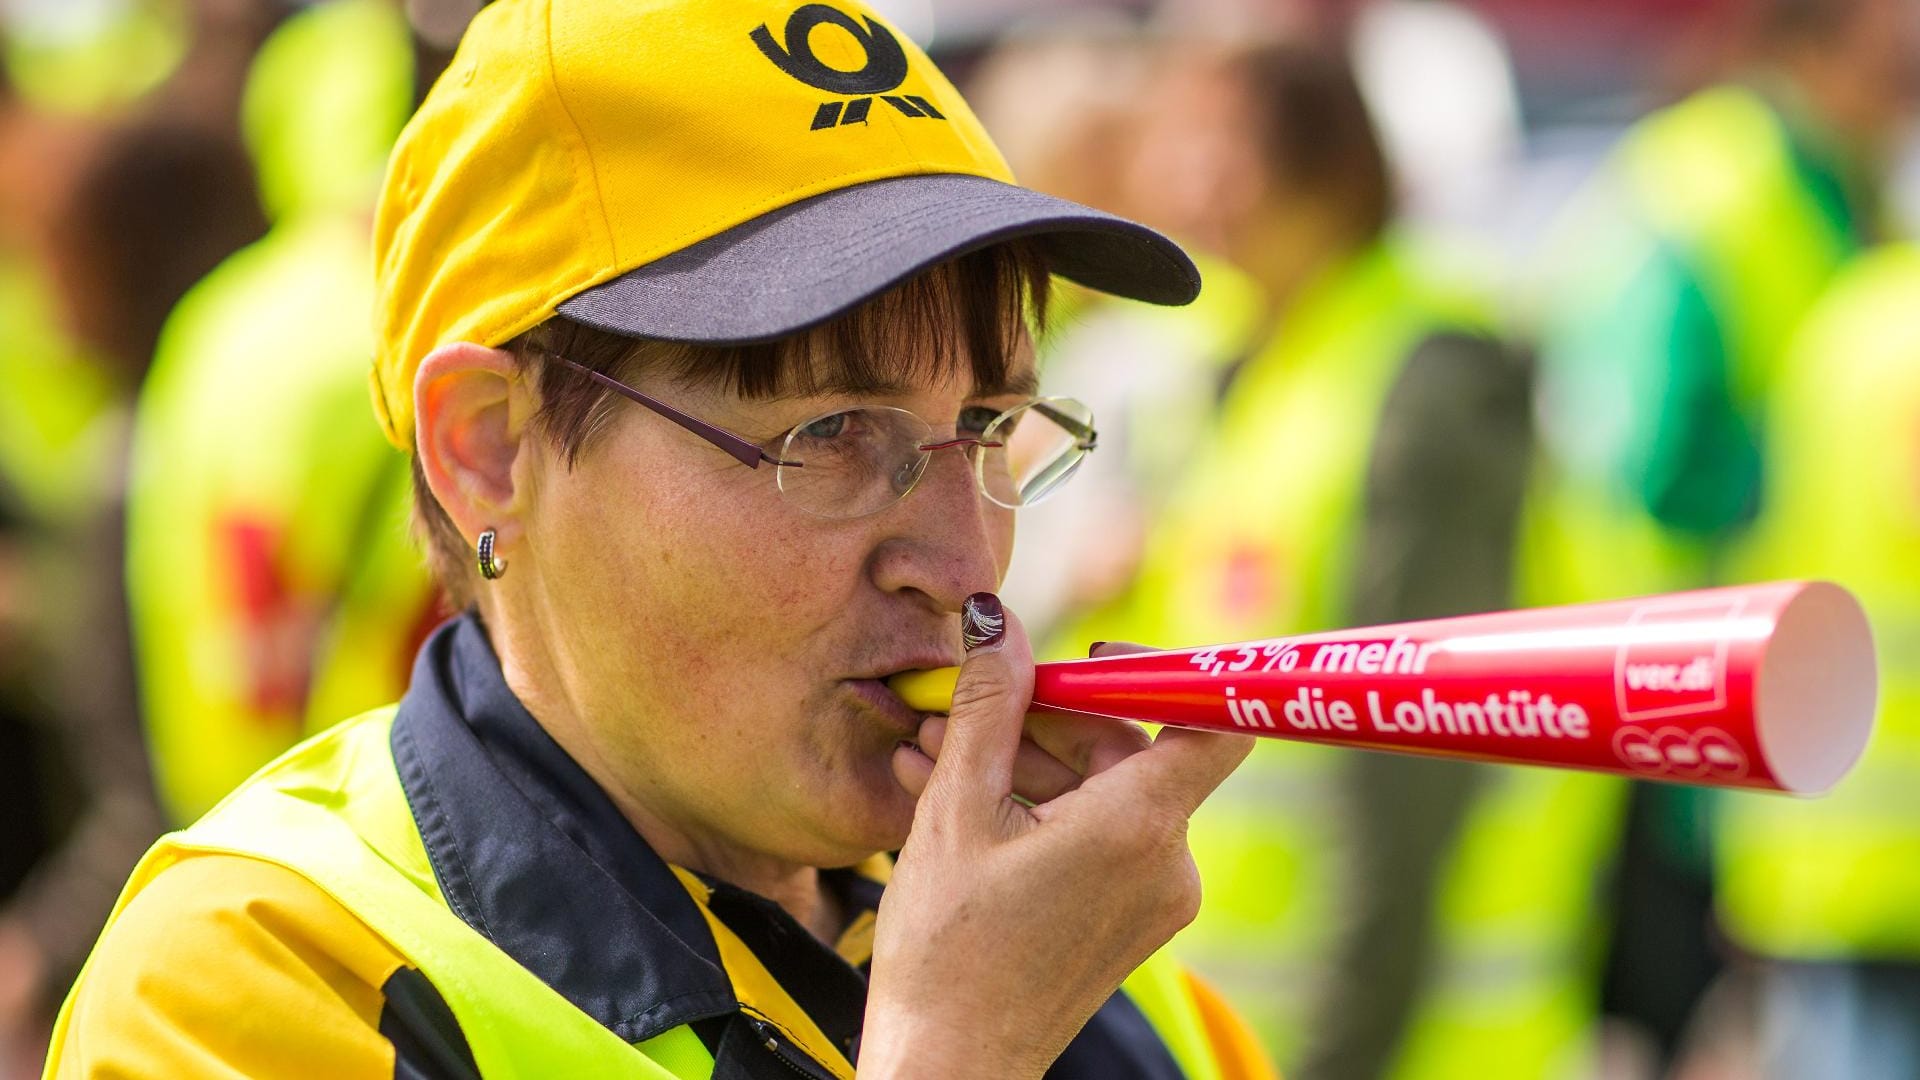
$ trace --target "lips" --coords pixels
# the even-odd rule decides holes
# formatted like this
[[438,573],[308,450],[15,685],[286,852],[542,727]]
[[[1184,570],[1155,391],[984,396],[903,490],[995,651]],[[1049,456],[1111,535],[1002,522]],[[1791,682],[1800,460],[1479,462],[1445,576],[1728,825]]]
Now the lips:
[[874,665],[858,669],[853,677],[882,681],[905,671],[926,670],[955,666],[961,661],[956,647],[929,647],[913,653],[900,653],[889,656]]
[[852,679],[845,682],[855,696],[873,712],[881,716],[898,729],[900,734],[909,737],[917,734],[920,724],[928,714],[912,709],[890,688],[881,679]]
[[913,652],[904,651],[893,653],[880,662],[855,670],[859,673],[841,681],[867,709],[883,718],[902,735],[910,739],[917,734],[920,725],[929,714],[913,709],[887,685],[886,680],[903,671],[922,670],[952,666],[958,662],[955,649],[948,647],[926,647]]

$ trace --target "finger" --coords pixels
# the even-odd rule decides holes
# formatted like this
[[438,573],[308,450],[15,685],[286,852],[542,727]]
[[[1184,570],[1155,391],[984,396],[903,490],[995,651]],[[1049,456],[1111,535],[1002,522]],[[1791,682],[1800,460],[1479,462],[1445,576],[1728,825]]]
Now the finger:
[[1156,797],[1189,817],[1253,750],[1256,740],[1250,735],[1167,727],[1162,729],[1148,750],[1133,756],[1112,771],[1137,770],[1143,785]]
[[[1076,788],[1083,776],[1030,738],[1023,738],[1016,753],[1013,769],[1013,792],[1030,803],[1046,802]],[[945,736],[946,717],[936,715],[928,718],[921,726],[917,742],[922,755],[938,760]],[[1035,718],[1031,714],[1028,718],[1029,731]]]
[[1089,646],[1089,658],[1098,658],[1161,651],[1155,647],[1128,642],[1110,641],[1096,641]]
[[917,801],[923,793],[932,774],[934,761],[931,755],[913,742],[901,742],[894,750],[891,763],[893,773],[898,783]]
[[1161,728],[1150,751],[1138,756],[1142,763],[1150,759],[1165,781],[1168,796],[1179,800],[1179,806],[1189,816],[1239,767],[1256,745],[1253,735],[1228,732],[1204,732],[1190,728]]
[[[1152,740],[1145,727],[1137,723],[1059,713],[1041,713],[1029,715],[1028,735],[1084,777],[1103,771],[1124,758],[1149,746]],[[1121,641],[1095,641],[1088,648],[1089,659],[1095,659],[1161,651],[1153,646]],[[1041,717],[1047,718],[1044,726],[1035,727]]]
[[1150,747],[1152,739],[1141,725],[1129,721],[1064,713],[1042,711],[1028,714],[1025,735],[1043,751],[1082,778],[1102,772],[1128,757]]
[[1022,627],[992,593],[976,593],[966,599],[962,612],[963,636],[968,650],[957,679],[941,752],[929,777],[926,790],[949,796],[960,803],[998,807],[1013,793],[1013,770],[1033,683],[1033,665],[1029,644]]

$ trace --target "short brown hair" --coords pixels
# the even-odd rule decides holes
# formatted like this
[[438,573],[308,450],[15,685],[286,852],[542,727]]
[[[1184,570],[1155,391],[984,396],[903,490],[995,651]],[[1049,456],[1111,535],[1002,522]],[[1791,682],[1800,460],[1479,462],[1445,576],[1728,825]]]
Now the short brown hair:
[[[620,402],[615,392],[568,366],[545,363],[549,356],[560,356],[625,382],[641,371],[659,371],[688,387],[722,387],[749,399],[832,390],[859,392],[917,378],[958,376],[963,360],[977,388],[1006,386],[1024,330],[1045,326],[1049,279],[1044,257],[1030,241],[1009,241],[941,263],[837,319],[777,341],[744,346],[706,347],[624,337],[557,316],[504,344],[522,374],[533,380],[542,401],[532,423],[571,464],[593,443]],[[437,579],[456,608],[472,603],[475,565],[471,546],[433,495],[416,453],[413,461],[414,527]],[[927,342],[929,347],[903,352],[897,342]]]

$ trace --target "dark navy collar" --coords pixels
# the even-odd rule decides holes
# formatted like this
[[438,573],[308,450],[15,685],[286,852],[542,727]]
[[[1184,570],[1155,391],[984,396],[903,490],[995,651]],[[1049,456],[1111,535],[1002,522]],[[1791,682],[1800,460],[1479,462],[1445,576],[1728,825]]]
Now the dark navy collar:
[[572,1003],[628,1042],[638,1042],[684,1024],[732,1013],[738,1004],[703,916],[683,886],[586,773],[559,747],[509,690],[482,624],[471,612],[436,630],[421,652],[394,723],[392,742],[398,772],[442,892],[455,913]]
[[[510,691],[480,619],[471,611],[438,628],[423,647],[392,727],[391,745],[400,779],[441,891],[454,913],[581,1010],[631,1044],[693,1024],[716,1052],[716,1076],[791,1076],[794,1062],[762,1062],[764,1030],[745,1021],[702,912],[681,883],[590,777],[561,749]],[[1174,1059],[1132,1002],[1118,993],[1099,1010],[1047,1075],[1052,1079],[1180,1080]],[[878,907],[878,887],[849,875],[841,892],[859,906]],[[865,995],[856,981],[845,993]],[[772,907],[764,900],[735,907]]]

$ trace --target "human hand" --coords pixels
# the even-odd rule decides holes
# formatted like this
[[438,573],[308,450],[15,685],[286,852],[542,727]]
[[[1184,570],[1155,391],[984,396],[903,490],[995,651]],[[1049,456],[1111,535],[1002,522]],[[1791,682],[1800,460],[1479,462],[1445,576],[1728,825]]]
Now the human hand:
[[[880,909],[860,1064],[863,1075],[1040,1077],[1127,975],[1194,917],[1200,900],[1199,878],[1186,844],[1187,818],[1252,749],[1251,737],[1170,729],[1151,739],[1138,725],[1079,717],[1026,717],[1034,677],[1030,649],[1019,621],[1006,614],[1003,630],[968,649],[948,718],[928,720],[916,745],[895,752],[895,776],[919,799],[914,822]],[[994,622],[998,599],[977,593],[963,617],[973,627]]]

